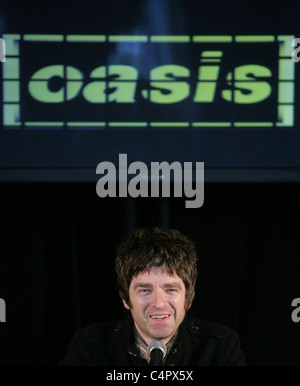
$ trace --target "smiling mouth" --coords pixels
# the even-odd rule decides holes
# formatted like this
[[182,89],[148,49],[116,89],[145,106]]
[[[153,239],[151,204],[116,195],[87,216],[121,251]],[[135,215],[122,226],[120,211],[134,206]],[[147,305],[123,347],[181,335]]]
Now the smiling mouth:
[[164,315],[150,315],[150,318],[153,319],[158,320],[162,320],[167,318],[171,315],[170,314],[166,314]]

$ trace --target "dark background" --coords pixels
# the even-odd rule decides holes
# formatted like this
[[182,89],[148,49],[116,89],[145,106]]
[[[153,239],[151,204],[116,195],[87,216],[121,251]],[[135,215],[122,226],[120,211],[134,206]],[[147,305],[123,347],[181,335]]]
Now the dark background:
[[199,273],[194,304],[189,312],[193,315],[223,323],[239,332],[248,363],[254,365],[299,365],[298,345],[300,334],[299,324],[291,322],[292,299],[299,297],[299,227],[300,209],[299,200],[300,184],[265,184],[213,183],[205,185],[205,203],[200,209],[184,209],[184,200],[179,198],[169,199],[101,199],[95,195],[95,184],[66,183],[50,184],[24,184],[16,183],[1,185],[1,195],[3,202],[1,213],[1,296],[7,302],[7,323],[1,323],[1,364],[57,364],[64,352],[75,329],[95,321],[102,321],[123,315],[123,307],[117,293],[113,265],[115,246],[128,231],[138,226],[167,225],[178,229],[195,240],[199,256]]
[[[217,174],[206,173],[204,205],[197,209],[185,209],[184,198],[110,198],[100,199],[96,194],[96,184],[84,176],[84,168],[80,178],[71,178],[72,170],[56,170],[55,178],[43,178],[48,170],[36,168],[26,179],[20,164],[18,174],[5,168],[0,188],[1,199],[0,232],[0,297],[6,300],[7,322],[0,324],[0,365],[57,365],[64,353],[75,329],[96,321],[102,321],[123,315],[123,308],[116,289],[113,263],[115,247],[128,232],[138,226],[164,225],[177,228],[195,241],[199,255],[199,275],[191,314],[222,323],[238,331],[248,365],[300,365],[298,344],[300,337],[300,325],[291,321],[292,300],[300,296],[299,274],[300,270],[299,254],[300,186],[295,168],[277,164],[276,160],[289,151],[288,143],[278,139],[269,156],[277,168],[261,168],[258,160],[251,173],[241,165],[236,175],[226,168],[218,170]],[[6,33],[71,33],[108,34],[123,33],[140,19],[140,1],[111,1],[105,6],[107,18],[102,15],[100,27],[97,13],[103,4],[52,2],[48,6],[38,2],[17,3],[1,1],[2,31]],[[185,27],[175,4],[185,5],[190,16],[198,9],[197,17],[186,20],[200,34],[258,34],[293,34],[300,37],[298,18],[300,8],[297,2],[242,2],[232,1],[216,2],[188,1],[182,2],[172,1],[173,6],[169,8],[173,34],[181,34]],[[160,33],[159,12],[154,15],[149,11],[149,31]],[[296,115],[293,147],[292,151],[297,154],[299,129]],[[247,142],[240,131],[237,136],[245,148]],[[208,147],[212,158],[218,150]],[[199,152],[198,161],[206,161]],[[138,155],[139,141],[135,144]],[[22,146],[22,137],[17,145]],[[300,158],[295,158],[296,167]],[[13,156],[16,149],[10,149]],[[295,99],[297,112],[297,92]],[[174,144],[178,150],[180,143]]]

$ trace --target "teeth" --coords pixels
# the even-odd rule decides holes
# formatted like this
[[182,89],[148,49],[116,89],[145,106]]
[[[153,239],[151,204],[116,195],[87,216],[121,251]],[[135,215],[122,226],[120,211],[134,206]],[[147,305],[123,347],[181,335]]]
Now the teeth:
[[152,317],[150,318],[158,319],[162,319],[167,317],[169,315],[165,315],[159,316],[153,315],[149,317]]

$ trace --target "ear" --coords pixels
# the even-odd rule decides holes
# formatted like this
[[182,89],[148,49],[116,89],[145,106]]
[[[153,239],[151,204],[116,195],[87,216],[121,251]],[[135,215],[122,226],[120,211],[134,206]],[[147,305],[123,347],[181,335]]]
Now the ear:
[[192,295],[192,297],[189,303],[186,303],[186,304],[185,308],[187,312],[191,307],[193,302],[194,295]]
[[191,307],[194,299],[195,293],[195,291],[194,291],[191,296],[190,299],[190,301],[188,305],[187,303],[186,310],[187,312]]
[[122,301],[125,308],[129,310],[131,308],[129,306],[123,298]]

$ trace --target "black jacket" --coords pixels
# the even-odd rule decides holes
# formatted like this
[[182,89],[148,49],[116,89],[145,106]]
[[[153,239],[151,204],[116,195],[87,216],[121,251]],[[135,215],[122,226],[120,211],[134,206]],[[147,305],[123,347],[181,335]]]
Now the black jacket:
[[[85,328],[76,331],[72,339],[65,355],[59,364],[65,366],[71,365],[122,366],[136,366],[143,365],[148,366],[147,361],[140,356],[138,350],[134,344],[133,323],[132,318],[104,323],[95,323]],[[209,322],[187,316],[180,326],[179,334],[171,350],[166,359],[165,366],[212,366],[219,365],[236,366],[245,365],[245,359],[240,347],[240,341],[238,335],[233,331],[228,328],[216,323]]]

